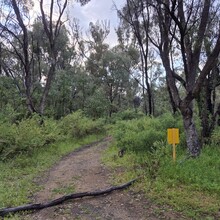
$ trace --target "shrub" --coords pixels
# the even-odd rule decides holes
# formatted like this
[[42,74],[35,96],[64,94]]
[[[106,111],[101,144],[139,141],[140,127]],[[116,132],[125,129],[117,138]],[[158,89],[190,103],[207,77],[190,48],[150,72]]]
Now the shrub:
[[10,152],[11,150],[12,152],[15,147],[16,140],[16,134],[15,125],[12,125],[6,122],[0,124],[0,148],[1,160],[4,160]]
[[37,117],[33,117],[28,119],[22,120],[16,128],[17,135],[16,136],[16,144],[21,151],[29,151],[34,148],[43,146],[45,143],[45,137],[43,131],[43,130],[39,124]]
[[136,112],[133,110],[127,109],[129,110],[121,111],[123,112],[114,113],[112,116],[112,121],[115,122],[121,120],[129,120],[136,119],[144,117],[144,113],[140,112]]
[[113,134],[116,139],[118,148],[125,148],[131,151],[137,152],[144,151],[148,151],[152,150],[154,142],[164,139],[166,134],[164,131],[158,130],[156,124],[159,123],[155,120],[157,119],[153,119],[146,117],[141,119],[135,120],[131,120],[126,122],[122,121],[117,123],[114,131]]
[[87,135],[96,134],[100,133],[104,131],[104,127],[102,122],[98,120],[94,121],[91,119],[83,115],[82,111],[78,111],[71,114],[70,114],[63,118],[60,124],[61,129],[64,135],[69,135],[70,137],[77,138],[81,138],[86,136]]
[[61,133],[62,133],[60,129],[59,122],[60,121],[56,121],[52,119],[46,119],[45,121],[44,119],[43,133],[45,140],[45,144],[48,144],[53,143],[59,140],[61,140],[65,138]]
[[7,106],[3,106],[5,107],[1,109],[0,116],[0,121],[3,122],[14,123],[19,122],[17,121],[21,120],[21,116],[22,114],[15,111],[13,107],[9,104],[5,105]]
[[181,141],[185,144],[184,137],[183,127],[179,116],[174,117],[170,114],[165,114],[157,118],[153,118],[145,116],[139,119],[135,119],[128,121],[118,121],[115,126],[112,133],[115,138],[117,142],[117,146],[120,148],[125,148],[132,151],[139,152],[151,151],[156,148],[155,142],[161,141],[166,143],[167,137],[167,129],[174,127],[180,128]]
[[44,124],[40,125],[41,118],[37,115],[33,115],[33,117],[20,121],[18,124],[2,123],[0,126],[0,148],[1,160],[3,160],[14,157],[16,155],[24,153],[28,153],[30,154],[36,149],[44,146],[50,143],[54,142],[60,138],[60,132],[57,125],[55,121],[47,119],[44,119]]

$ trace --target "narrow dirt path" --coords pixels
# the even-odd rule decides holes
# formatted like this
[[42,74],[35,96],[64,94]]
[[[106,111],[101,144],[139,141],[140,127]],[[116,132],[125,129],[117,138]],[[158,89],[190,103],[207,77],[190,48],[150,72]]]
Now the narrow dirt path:
[[[98,220],[143,220],[166,219],[185,219],[177,213],[173,213],[173,211],[163,211],[163,209],[154,205],[149,201],[145,199],[139,194],[133,192],[130,190],[116,191],[109,195],[92,198],[87,198],[70,201],[58,206],[39,211],[33,214],[26,216],[26,220],[32,219],[33,220]],[[51,169],[48,172],[40,181],[40,185],[42,185],[42,189],[34,198],[35,202],[42,202],[57,198],[65,194],[76,192],[102,190],[111,186],[110,181],[111,177],[111,173],[101,162],[101,156],[103,152],[108,146],[110,142],[110,138],[106,138],[105,140],[84,148],[72,153],[65,157]]]

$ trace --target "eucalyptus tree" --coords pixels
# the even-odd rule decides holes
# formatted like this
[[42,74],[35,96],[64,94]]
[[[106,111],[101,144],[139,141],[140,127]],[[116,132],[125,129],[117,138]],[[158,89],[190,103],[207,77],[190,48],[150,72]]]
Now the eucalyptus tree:
[[[218,60],[203,82],[202,88],[200,93],[196,99],[198,104],[199,115],[201,119],[201,123],[202,127],[201,133],[204,140],[205,141],[209,138],[216,124],[217,119],[220,126],[219,121],[219,117],[220,101],[218,98],[217,94],[219,89],[218,88],[220,84],[220,59],[218,59]],[[216,7],[215,9],[211,11],[211,19],[209,20],[205,38],[204,41],[204,52],[203,52],[205,57],[210,56],[210,54],[212,50],[216,40],[215,36],[217,34],[215,33],[216,29],[215,29],[219,22],[219,17],[215,15],[219,8],[220,7]]]
[[[4,39],[5,48],[9,48],[8,52],[13,54],[13,58],[11,62],[19,63],[18,67],[21,68],[17,70],[22,72],[20,74],[24,83],[24,87],[27,107],[30,113],[38,111],[35,107],[32,99],[33,89],[33,71],[32,71],[34,52],[30,46],[32,45],[32,38],[29,32],[31,31],[30,10],[33,6],[33,2],[28,0],[24,1],[20,1],[10,0],[5,6],[6,12],[4,12],[4,19],[2,19],[0,24],[1,30],[1,38]],[[49,16],[46,16],[45,11],[43,4],[43,0],[40,1],[42,17],[42,21],[44,25],[44,30],[48,39],[49,43],[49,48],[48,55],[50,58],[50,69],[46,79],[46,84],[44,88],[41,100],[40,107],[40,112],[42,115],[45,107],[46,98],[48,94],[54,73],[58,55],[56,48],[57,42],[56,42],[63,24],[61,20],[68,2],[66,0],[62,6],[60,1],[56,2],[57,4],[56,6],[52,0],[50,6],[50,11]],[[54,7],[58,7],[59,14],[57,19],[55,22],[54,15]],[[10,66],[5,66],[6,73],[12,73]]]
[[[90,74],[94,77],[94,81],[97,86],[98,93],[103,92],[108,102],[108,114],[111,118],[112,113],[118,111],[131,103],[135,95],[135,83],[131,79],[131,68],[137,60],[138,53],[130,47],[126,52],[122,49],[120,45],[114,47],[110,49],[109,46],[104,42],[109,32],[108,23],[95,23],[97,24],[90,23],[90,31],[92,38],[91,40],[87,42],[89,49],[89,55],[86,66]],[[100,90],[99,88],[103,88]],[[131,53],[133,56],[132,58]],[[130,101],[127,100],[130,99]]]
[[148,38],[148,32],[152,25],[150,21],[149,13],[149,7],[144,7],[147,5],[143,1],[137,0],[127,0],[125,6],[121,10],[117,10],[119,16],[121,20],[121,24],[119,28],[117,33],[118,33],[119,40],[122,44],[122,39],[123,39],[122,35],[123,31],[125,36],[123,42],[126,42],[126,38],[130,39],[129,44],[136,45],[140,52],[140,61],[141,65],[140,67],[142,74],[143,79],[141,85],[142,85],[145,110],[145,114],[153,115],[154,111],[154,106],[153,93],[149,74],[150,66],[150,55],[152,55],[151,51],[150,42]]
[[[0,31],[1,43],[1,50],[3,50],[10,54],[11,54],[11,59],[3,61],[3,59],[1,56],[1,63],[4,71],[6,75],[10,75],[14,78],[16,78],[15,74],[24,76],[22,77],[24,84],[24,94],[26,97],[26,103],[27,107],[30,112],[34,112],[35,110],[32,100],[31,96],[32,90],[31,79],[32,75],[30,67],[32,60],[32,55],[29,49],[29,43],[30,39],[28,33],[28,25],[30,21],[29,11],[33,5],[33,1],[19,1],[12,0],[5,3],[1,15]],[[17,71],[12,69],[10,63],[14,66],[17,66]],[[16,61],[19,65],[16,65]],[[21,73],[18,72],[21,71]]]
[[[180,111],[182,115],[185,130],[188,149],[191,156],[198,156],[200,152],[201,146],[193,117],[194,110],[193,101],[200,93],[203,86],[203,82],[216,64],[220,50],[220,25],[215,26],[213,38],[214,38],[213,45],[211,45],[209,54],[204,54],[205,41],[208,31],[209,26],[208,24],[214,21],[213,14],[219,25],[219,11],[215,9],[218,7],[218,2],[209,0],[199,1],[171,1],[167,0],[163,1],[158,1],[152,1],[153,14],[155,25],[154,27],[148,35],[151,41],[159,51],[166,73],[167,78],[167,82],[170,88],[173,99],[176,106]],[[185,90],[185,94],[181,96],[178,86],[180,83]],[[181,73],[177,70],[181,63],[183,67]]]
[[[67,6],[67,0],[64,0],[63,4],[61,4],[61,1],[57,1],[51,0],[50,6],[49,9],[49,14],[45,11],[45,7],[44,0],[40,0],[40,4],[41,16],[44,29],[45,32],[49,43],[49,48],[48,53],[50,61],[49,65],[49,69],[47,74],[45,86],[43,92],[40,103],[40,114],[43,114],[45,108],[46,102],[51,85],[54,78],[59,52],[57,48],[59,44],[58,38],[63,24],[62,18],[64,14],[65,10]],[[59,17],[55,18],[55,12],[56,6],[58,9],[58,16]]]
[[[132,66],[135,61],[129,56],[129,52],[125,52],[121,50],[121,48],[116,46],[106,53],[103,59],[103,66],[105,70],[102,80],[102,82],[105,86],[106,94],[110,103],[109,115],[116,111],[131,107],[134,98],[138,91],[137,85],[131,77]],[[132,48],[130,48],[131,53]],[[136,59],[137,61],[137,56]]]
[[[49,48],[48,52],[49,60],[49,69],[47,73],[46,80],[40,103],[40,114],[43,114],[46,104],[50,88],[55,76],[56,70],[58,63],[62,58],[62,55],[59,50],[59,47],[62,46],[61,42],[65,44],[65,40],[60,42],[60,35],[64,27],[65,20],[63,20],[64,18],[68,3],[68,0],[58,1],[51,0],[48,9],[46,9],[47,3],[45,5],[44,0],[40,0],[40,5],[41,17],[44,29],[47,39],[49,43]],[[80,4],[83,5],[87,4],[90,0],[77,0],[76,2],[82,3]],[[63,65],[64,63],[65,62],[63,58]],[[67,17],[66,15],[66,19],[67,21]]]
[[[48,3],[43,0],[36,2],[29,0],[11,0],[2,2],[0,22],[0,35],[1,41],[0,46],[1,52],[0,61],[0,73],[12,77],[15,81],[21,95],[25,97],[27,108],[30,113],[37,112],[43,115],[46,105],[47,99],[51,85],[54,79],[56,67],[65,67],[66,63],[64,53],[61,55],[60,53],[62,45],[66,36],[60,36],[64,33],[67,33],[64,26],[65,20],[65,13],[68,1],[66,0],[62,0],[56,1],[52,0]],[[39,5],[40,11],[37,13],[39,14],[38,21],[42,23],[43,31],[40,30],[41,36],[37,32],[33,32],[33,28],[32,25],[34,18],[30,16],[32,15],[34,3]],[[33,97],[37,89],[41,93],[38,96],[40,102]],[[88,0],[76,0],[83,5],[89,2]],[[45,85],[42,82],[42,75],[44,80]],[[47,65],[41,66],[47,62]],[[6,58],[10,56],[10,60]],[[42,58],[44,54],[44,61]],[[36,23],[34,28],[36,29]],[[68,47],[69,52],[71,52]]]
[[[199,95],[204,85],[204,83],[216,65],[219,56],[220,48],[220,30],[219,4],[217,0],[212,1],[208,0],[201,1],[197,0],[189,0],[185,1],[179,0],[155,0],[149,1],[127,0],[126,9],[131,3],[135,5],[133,16],[137,14],[141,16],[144,12],[151,26],[147,26],[148,30],[145,33],[152,45],[157,49],[163,64],[166,74],[166,78],[173,104],[181,112],[185,130],[188,149],[190,155],[194,157],[199,155],[201,147],[198,134],[195,126],[193,114],[194,112],[194,101]],[[205,50],[208,36],[210,36],[210,27],[212,31],[212,43],[209,47],[209,53]],[[130,25],[137,27],[141,24],[136,18]],[[137,29],[134,29],[134,34]]]

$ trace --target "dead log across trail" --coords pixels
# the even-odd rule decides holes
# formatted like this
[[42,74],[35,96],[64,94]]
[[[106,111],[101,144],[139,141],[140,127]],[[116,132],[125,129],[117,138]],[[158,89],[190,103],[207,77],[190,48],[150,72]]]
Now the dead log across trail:
[[39,210],[54,206],[61,204],[66,201],[73,199],[76,199],[86,197],[93,197],[101,195],[108,194],[114,191],[124,189],[132,185],[137,179],[134,179],[124,184],[119,186],[115,186],[104,190],[98,191],[89,192],[75,193],[63,196],[57,199],[44,203],[29,204],[21,206],[16,207],[6,208],[0,209],[0,216],[4,217],[6,215],[10,213],[14,213],[17,212],[22,211]]

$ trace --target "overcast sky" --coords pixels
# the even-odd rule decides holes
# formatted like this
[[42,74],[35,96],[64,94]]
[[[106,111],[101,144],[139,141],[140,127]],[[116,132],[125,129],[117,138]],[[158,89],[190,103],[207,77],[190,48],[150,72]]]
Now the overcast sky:
[[[69,10],[69,11],[73,17],[79,19],[81,28],[83,28],[83,31],[88,31],[90,21],[95,23],[98,20],[108,20],[110,21],[111,31],[108,37],[107,42],[107,43],[112,44],[110,45],[116,44],[116,35],[114,32],[114,28],[118,26],[117,25],[119,22],[116,11],[113,6],[113,0],[91,0],[89,3],[84,6],[80,6],[80,4],[74,3],[73,7]],[[121,8],[125,3],[125,0],[115,0],[115,5],[116,3],[117,8]]]
[[[115,3],[117,8],[120,9],[125,5],[126,0],[90,0],[90,2],[84,6],[82,6],[74,1],[73,1],[72,5],[69,0],[68,14],[69,14],[74,18],[78,19],[79,21],[80,27],[84,33],[89,30],[89,23],[92,22],[94,23],[99,20],[99,21],[103,21],[105,20],[110,21],[110,26],[111,30],[106,42],[112,46],[116,44],[117,42],[117,38],[114,29],[118,25],[119,21],[115,8],[113,6],[115,1]],[[40,10],[38,1],[34,1],[35,3],[34,9],[31,17],[34,18],[36,17]],[[44,8],[45,10],[49,9],[50,4],[50,0],[45,0],[44,3]]]

